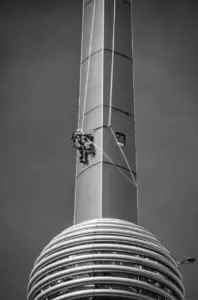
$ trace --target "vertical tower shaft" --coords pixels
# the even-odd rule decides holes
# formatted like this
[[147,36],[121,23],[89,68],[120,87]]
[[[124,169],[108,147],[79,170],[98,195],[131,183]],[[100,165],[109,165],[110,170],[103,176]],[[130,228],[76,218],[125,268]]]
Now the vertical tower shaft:
[[[114,2],[113,0],[83,0],[83,7],[82,34],[81,57],[80,88],[79,111],[79,126],[86,133],[93,133],[96,149],[96,156],[89,159],[89,165],[84,165],[77,162],[76,171],[76,179],[74,213],[74,224],[89,219],[106,217],[126,220],[137,223],[137,187],[132,182],[130,170],[136,175],[135,127],[134,116],[133,79],[131,19],[131,14],[130,1],[118,0]],[[116,142],[113,132],[116,134],[129,165],[128,166],[119,147]],[[111,128],[107,127],[111,124]]]

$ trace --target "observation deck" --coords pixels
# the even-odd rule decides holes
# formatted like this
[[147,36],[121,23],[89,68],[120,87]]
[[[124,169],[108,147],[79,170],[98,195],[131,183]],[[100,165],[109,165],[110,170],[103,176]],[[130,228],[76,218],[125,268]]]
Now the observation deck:
[[177,264],[169,252],[155,236],[143,228],[130,222],[114,219],[94,219],[73,226],[65,230],[53,239],[44,249],[36,261],[30,276],[30,280],[28,288],[28,300],[46,300],[81,299],[85,300],[102,299],[139,299],[149,300],[153,299],[164,300],[183,300],[184,290],[180,273]]

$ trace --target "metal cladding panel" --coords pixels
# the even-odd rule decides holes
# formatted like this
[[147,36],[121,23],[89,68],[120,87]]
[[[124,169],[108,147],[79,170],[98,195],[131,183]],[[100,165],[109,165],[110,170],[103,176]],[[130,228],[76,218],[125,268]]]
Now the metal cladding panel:
[[[103,65],[102,52],[98,52],[91,56],[90,60],[89,73],[87,78],[88,64],[88,60],[87,60],[82,64],[81,75],[81,80],[80,101],[80,124],[81,124],[83,112],[85,111],[85,116],[86,118],[86,113],[92,109],[100,105],[102,105],[102,101],[103,95],[102,91],[103,81],[102,83],[103,75]],[[84,101],[86,98],[85,105],[85,110],[84,107]],[[86,81],[87,83],[87,92],[86,89]],[[86,96],[85,98],[85,94],[86,92]]]
[[[114,166],[110,164],[103,163],[103,167],[102,190],[102,217],[105,218],[105,217],[112,218],[117,218],[137,223],[137,188],[130,182],[117,170],[116,170]],[[130,176],[129,172],[125,171],[123,172],[128,176]]]
[[102,181],[101,162],[89,168],[84,172],[79,175],[76,181],[76,192],[75,215],[75,223],[78,223],[89,219],[96,218],[101,218],[102,216],[101,206],[102,196],[102,191],[101,187]]
[[[102,126],[103,110],[102,106],[99,106],[91,111],[85,115],[84,120],[84,131],[89,133],[93,130],[97,129],[97,128]],[[95,137],[94,139],[96,141]],[[95,134],[93,135],[95,136]]]
[[[133,77],[132,60],[126,58],[120,55],[116,54],[114,56],[114,61],[112,89],[112,107],[114,107],[122,110],[125,112],[134,116],[134,112],[133,89]],[[111,63],[112,53],[105,51],[104,56],[104,105],[110,105],[110,97],[111,67]]]
[[[130,3],[127,2],[123,0],[117,0],[116,3],[115,29],[115,51],[123,54],[129,57],[132,57],[131,44],[131,18]],[[113,21],[114,1],[112,0],[106,0],[105,3],[105,33],[104,48],[107,49],[112,50],[112,46],[113,26]]]
[[[112,130],[115,132],[113,133],[118,132],[124,134],[126,138],[126,143],[124,148],[122,148],[123,151],[132,170],[132,171],[136,172],[136,156],[134,128],[134,121],[132,117],[124,115],[125,114],[118,112],[120,111],[113,111],[112,116]],[[111,158],[113,162],[126,168],[128,168],[122,153],[119,147],[116,142],[111,130],[109,128],[105,128],[103,131],[103,147],[104,153],[105,153]],[[107,119],[109,111],[106,107],[104,110],[104,119]],[[103,160],[109,162],[109,159],[103,153]]]
[[[103,0],[98,1],[96,0],[95,3],[96,3],[95,10],[95,14],[93,26],[93,30],[92,45],[91,54],[99,50],[101,50],[103,43],[103,20],[101,16],[103,15],[104,4]],[[83,30],[83,35],[82,56],[82,61],[88,57],[89,53],[90,41],[92,25],[92,20],[94,9],[94,1],[92,0],[84,4],[84,9]]]
[[[109,118],[110,108],[111,110],[111,125],[114,132],[120,132],[126,136],[126,144],[124,149],[123,149],[132,171],[136,172],[136,164],[135,131],[134,110],[133,91],[132,62],[131,60],[120,55],[115,55],[114,60],[113,85],[112,96],[112,100],[111,107],[109,107],[110,103],[110,87],[111,65],[111,53],[105,51],[104,58],[104,101],[103,120],[104,124],[108,124]],[[122,166],[126,168],[127,166],[122,154],[114,139],[111,131],[108,129],[104,131],[103,144],[103,148],[110,156],[115,163]],[[104,154],[103,159],[104,161],[108,161],[108,159]]]

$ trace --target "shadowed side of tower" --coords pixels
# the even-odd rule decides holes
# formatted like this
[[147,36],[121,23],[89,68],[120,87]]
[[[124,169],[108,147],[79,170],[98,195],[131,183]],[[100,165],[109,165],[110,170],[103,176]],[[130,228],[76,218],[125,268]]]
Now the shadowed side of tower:
[[[77,162],[76,171],[76,183],[74,213],[74,224],[89,219],[106,217],[117,218],[137,223],[137,186],[126,179],[131,177],[130,168],[135,178],[136,176],[135,130],[134,113],[133,84],[133,68],[131,34],[131,10],[129,1],[117,0],[114,8],[114,1],[110,0],[92,1],[84,0],[83,5],[82,36],[81,57],[80,90],[79,113],[79,126],[85,133],[89,132],[93,132],[96,149],[96,156],[89,159],[89,165],[84,165]],[[130,167],[129,169],[112,132],[113,131],[120,144]]]

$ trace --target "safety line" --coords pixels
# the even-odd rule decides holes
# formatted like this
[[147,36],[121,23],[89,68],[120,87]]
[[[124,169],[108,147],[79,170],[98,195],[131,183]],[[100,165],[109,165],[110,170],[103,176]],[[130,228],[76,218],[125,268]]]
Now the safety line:
[[95,128],[91,131],[92,133],[92,134],[96,132],[98,130],[102,128],[108,128],[108,126],[106,125],[103,125],[99,126]]
[[132,181],[129,177],[125,175],[126,174],[122,172],[119,167],[116,166],[116,165],[111,159],[104,151],[105,150],[103,150],[98,146],[94,143],[90,141],[93,145],[101,151],[109,160],[112,164],[125,178],[131,183],[136,186],[136,183]]
[[[84,169],[79,172],[77,176],[76,174],[76,179],[80,176],[87,170],[94,167],[99,164],[101,164],[101,162],[103,162],[103,164],[112,164],[112,163],[108,161],[99,161],[97,162],[92,164],[88,166]],[[126,170],[124,171],[129,171],[129,169],[118,164],[113,163],[115,164],[114,165],[121,169]],[[136,176],[136,173],[132,171],[134,175],[135,174]],[[78,161],[75,162],[78,163]]]
[[[133,33],[133,29],[132,14],[132,9],[133,9],[132,5],[133,5],[131,0],[131,9],[130,7],[131,11],[131,42],[132,56],[132,60],[134,60],[134,48],[133,37],[134,37]],[[136,128],[136,123],[135,112],[136,108],[135,103],[135,92],[134,88],[135,90],[134,77],[134,63],[132,66],[133,77],[132,75],[133,87],[133,94],[134,110],[134,121],[135,125],[134,125]],[[138,187],[137,189],[137,224],[139,224],[139,203],[138,198],[139,200],[138,193]],[[135,163],[137,167],[137,156],[135,152]],[[135,136],[135,146],[136,144],[136,134]]]
[[[123,57],[131,61],[133,61],[132,57],[129,56],[121,53],[117,51],[116,52],[114,48],[114,56],[115,54]],[[105,51],[112,52],[112,50],[107,48],[104,48]]]
[[124,158],[128,168],[130,171],[132,179],[135,185],[137,185],[132,171],[129,164],[127,159],[119,143],[113,130],[112,131],[112,127],[110,127],[110,129],[118,146],[119,146],[119,148]]
[[[130,172],[130,170],[126,167],[122,166],[118,164],[114,163],[116,166],[122,169]],[[105,161],[102,163],[107,164],[112,164],[109,162]],[[135,178],[136,174],[136,173],[132,171],[132,172],[134,175]]]
[[[111,109],[118,111],[131,117],[134,117],[134,114],[132,114],[120,108],[113,106],[111,106]],[[106,104],[102,105],[100,105],[102,104],[98,105],[85,112],[85,115],[89,114],[91,112],[96,109],[100,107],[107,107],[109,108],[110,106]]]
[[114,58],[115,42],[115,25],[116,9],[116,0],[114,0],[114,4],[113,19],[113,25],[112,42],[112,56],[111,69],[111,73],[110,90],[110,100],[109,100],[110,102],[109,107],[110,105],[109,114],[109,118],[108,125],[110,128],[111,123],[111,119],[112,111],[111,107],[112,105],[112,101],[113,85],[113,79],[114,63]]
[[92,21],[91,30],[90,41],[89,52],[89,56],[87,70],[86,81],[85,86],[84,103],[82,118],[82,124],[81,129],[83,133],[84,113],[85,115],[85,107],[87,95],[88,85],[88,81],[90,65],[92,45],[93,31],[94,27],[95,13],[96,4],[96,0],[94,0],[93,9]]
[[[97,50],[92,53],[91,54],[90,56],[92,57],[96,54],[103,51],[103,49],[99,49]],[[82,61],[81,59],[81,64],[84,64],[85,61],[89,59],[89,56],[85,57]]]
[[[133,61],[132,57],[129,56],[121,53],[117,51],[114,50],[114,54],[121,56],[133,62]],[[95,51],[96,52],[91,53],[91,57],[96,54],[102,51],[104,51],[111,52],[112,54],[112,50],[107,48],[102,48]],[[82,60],[81,59],[81,64],[83,64],[88,58],[88,56],[86,57]]]
[[84,8],[85,7],[91,2],[93,1],[91,0],[89,1],[88,2],[84,4]]
[[[80,97],[82,82],[82,64],[80,64],[80,77],[79,92],[78,107],[78,129],[80,126]],[[84,15],[84,3],[83,1],[82,16],[81,32],[81,52],[80,63],[82,59],[83,50],[82,48],[83,42],[83,31]]]
[[98,163],[94,163],[88,166],[84,169],[80,171],[76,177],[76,179],[80,177],[78,176],[80,176],[86,171],[91,168],[95,167],[97,165],[101,164],[101,161],[96,162]]

